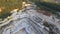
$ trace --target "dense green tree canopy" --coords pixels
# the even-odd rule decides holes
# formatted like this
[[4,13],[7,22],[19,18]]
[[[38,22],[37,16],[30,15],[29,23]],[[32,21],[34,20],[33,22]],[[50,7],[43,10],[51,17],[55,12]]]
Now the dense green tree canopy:
[[4,18],[3,19],[7,17],[9,14],[10,16],[10,11],[12,11],[12,10],[17,8],[20,9],[22,8],[22,1],[24,0],[0,0],[0,18]]

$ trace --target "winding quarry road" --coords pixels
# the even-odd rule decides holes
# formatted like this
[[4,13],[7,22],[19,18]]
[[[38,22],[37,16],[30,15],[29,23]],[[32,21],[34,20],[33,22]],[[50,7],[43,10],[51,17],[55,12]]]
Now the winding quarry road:
[[[17,9],[16,9],[12,11],[11,10],[12,14],[10,17],[13,17],[8,20],[6,20],[8,21],[0,25],[1,26],[2,26],[1,34],[50,34],[49,31],[50,31],[49,28],[43,25],[44,21],[46,21],[50,23],[56,25],[60,30],[60,24],[58,23],[59,19],[55,18],[53,19],[51,19],[53,18],[48,16],[41,14],[43,13],[38,13],[36,9],[36,5],[35,4],[31,4],[31,5],[25,7],[24,9],[20,10],[17,12]],[[60,31],[58,29],[56,32],[56,29],[55,31],[53,27],[54,34],[60,34]],[[7,17],[6,19],[8,19]],[[55,19],[55,22],[54,20]]]

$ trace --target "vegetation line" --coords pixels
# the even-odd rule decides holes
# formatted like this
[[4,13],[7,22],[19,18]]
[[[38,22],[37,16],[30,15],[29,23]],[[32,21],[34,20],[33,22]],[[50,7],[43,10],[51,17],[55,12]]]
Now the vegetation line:
[[41,9],[47,10],[52,12],[53,14],[60,15],[56,12],[60,12],[55,10],[54,10],[47,7],[38,3],[34,3],[38,6],[42,8]]

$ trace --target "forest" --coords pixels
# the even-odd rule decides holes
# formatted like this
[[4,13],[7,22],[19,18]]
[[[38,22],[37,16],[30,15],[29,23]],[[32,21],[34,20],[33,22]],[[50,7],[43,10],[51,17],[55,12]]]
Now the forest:
[[[58,2],[57,4],[54,0],[48,1],[50,0],[0,0],[0,19],[2,19],[6,18],[6,17],[11,15],[10,11],[14,10],[12,9],[17,9],[18,7],[19,10],[22,9],[22,2],[24,1],[29,2],[29,1],[33,2],[42,10],[46,10],[52,12],[54,14],[60,15],[56,12],[60,12],[60,3]],[[52,1],[52,2],[51,3],[51,1]]]

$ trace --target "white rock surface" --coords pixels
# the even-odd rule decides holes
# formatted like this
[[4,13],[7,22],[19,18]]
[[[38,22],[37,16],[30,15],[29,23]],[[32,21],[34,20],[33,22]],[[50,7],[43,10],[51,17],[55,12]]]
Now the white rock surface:
[[[59,29],[60,25],[55,21],[59,20],[57,19],[54,21],[52,18],[52,17],[47,16],[37,12],[37,10],[35,10],[36,6],[31,4],[31,6],[27,6],[25,9],[21,10],[18,12],[15,11],[14,13],[14,10],[12,16],[11,14],[12,18],[12,19],[9,20],[11,21],[7,20],[10,21],[6,23],[8,24],[4,24],[9,26],[7,26],[1,25],[5,27],[2,28],[4,28],[2,34],[50,34],[48,33],[50,32],[46,31],[50,29],[49,28],[44,26],[43,24],[44,22],[43,23],[44,20],[55,25],[57,24],[57,25]],[[48,29],[46,30],[44,28]],[[10,25],[8,25],[9,23]],[[25,12],[22,12],[23,11]],[[12,24],[10,24],[10,23],[11,23]]]

